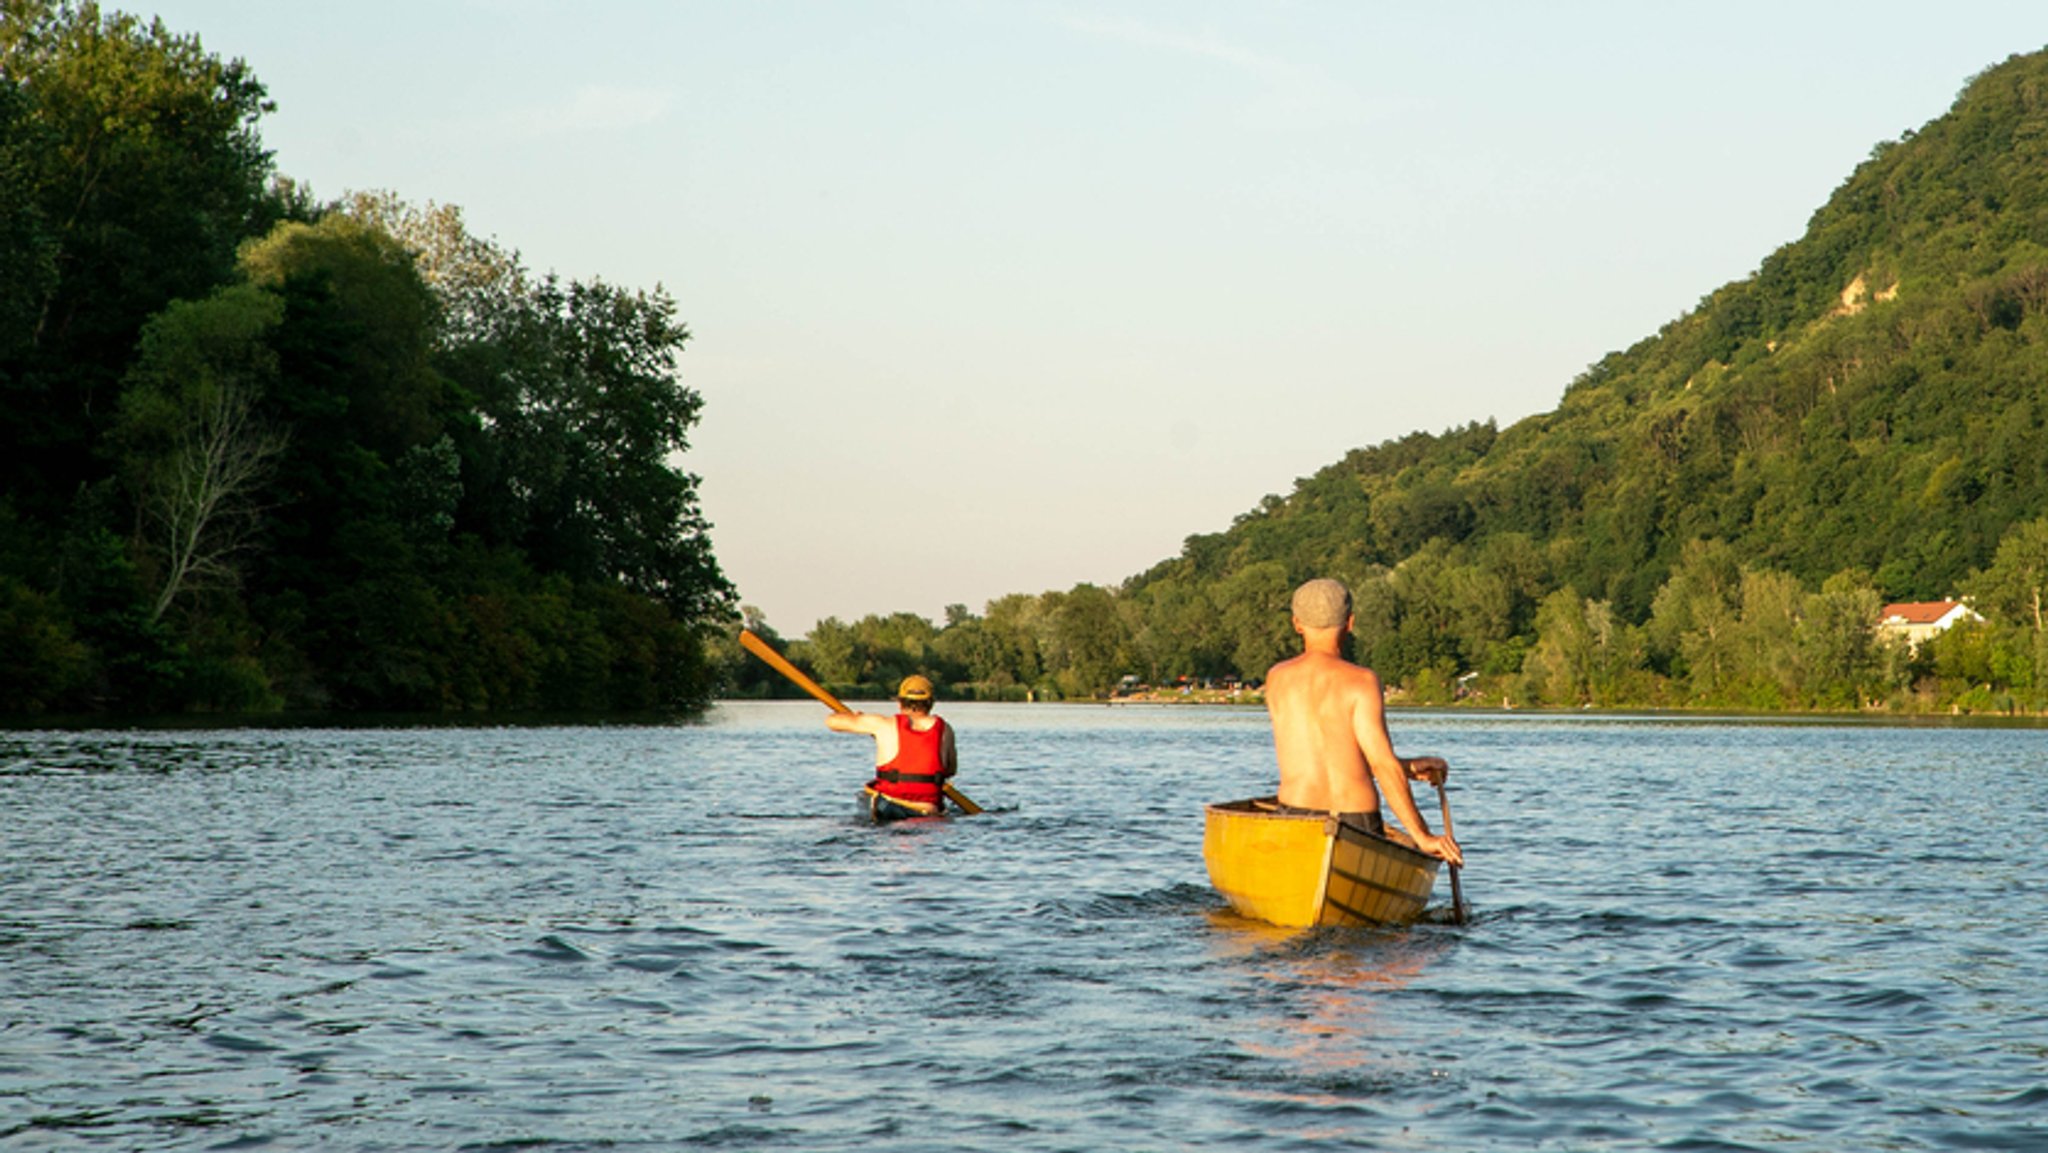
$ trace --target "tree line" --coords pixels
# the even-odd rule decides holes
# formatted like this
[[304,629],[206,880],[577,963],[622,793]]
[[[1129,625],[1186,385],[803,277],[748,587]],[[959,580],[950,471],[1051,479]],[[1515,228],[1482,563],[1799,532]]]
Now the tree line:
[[[940,625],[906,615],[821,623],[797,648],[828,681],[873,687],[914,666],[946,678],[961,696],[1099,697],[1126,674],[1150,680],[1258,676],[1290,648],[1287,591],[1311,575],[1345,579],[1358,601],[1357,651],[1409,700],[1550,705],[2039,710],[2048,708],[2042,601],[2048,566],[2048,102],[2048,53],[2015,56],[1971,79],[1947,114],[1874,149],[1812,217],[1804,234],[1633,347],[1605,355],[1568,386],[1557,408],[1502,429],[1489,421],[1359,448],[1120,585],[1000,598],[978,616],[956,607]],[[1882,603],[1966,597],[1986,619],[1914,649],[1885,642],[1876,625]],[[762,687],[753,672],[727,661],[739,692]]]
[[[1690,541],[1641,622],[1623,616],[1613,603],[1560,583],[1526,537],[1481,552],[1436,544],[1393,568],[1339,576],[1353,587],[1357,620],[1351,655],[1380,671],[1402,702],[1491,706],[2014,713],[2048,711],[2048,611],[2048,517],[2016,526],[1989,565],[1965,582],[1965,599],[1983,615],[1915,645],[1878,627],[1884,598],[1866,574],[1844,569],[1810,589],[1789,572],[1747,566],[1724,541]],[[1082,584],[1068,591],[1000,597],[978,615],[953,605],[941,624],[909,612],[820,622],[807,637],[785,642],[757,615],[749,622],[842,694],[886,698],[899,678],[916,671],[938,678],[955,700],[1093,700],[1112,696],[1126,676],[1156,687],[1241,680],[1255,687],[1271,664],[1298,651],[1286,607],[1299,575],[1279,562],[1260,562],[1211,590],[1167,579],[1117,590]],[[784,685],[734,647],[718,649],[736,696],[784,696]]]
[[257,127],[272,105],[249,67],[208,54],[198,38],[90,3],[3,0],[0,22],[0,423],[9,451],[0,456],[0,711],[676,709],[706,700],[717,684],[705,641],[732,613],[733,591],[713,558],[693,476],[677,466],[702,405],[676,371],[688,333],[667,293],[533,274],[514,252],[467,233],[458,209],[364,193],[325,203],[275,170]]

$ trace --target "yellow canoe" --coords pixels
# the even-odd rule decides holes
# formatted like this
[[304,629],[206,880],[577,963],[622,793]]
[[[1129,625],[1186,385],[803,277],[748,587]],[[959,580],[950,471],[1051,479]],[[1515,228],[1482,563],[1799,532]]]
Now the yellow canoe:
[[1276,811],[1271,797],[1205,805],[1204,856],[1211,882],[1241,916],[1288,927],[1410,922],[1418,918],[1427,904],[1441,861],[1418,850],[1406,834],[1392,827],[1383,838],[1319,813],[1284,813]]

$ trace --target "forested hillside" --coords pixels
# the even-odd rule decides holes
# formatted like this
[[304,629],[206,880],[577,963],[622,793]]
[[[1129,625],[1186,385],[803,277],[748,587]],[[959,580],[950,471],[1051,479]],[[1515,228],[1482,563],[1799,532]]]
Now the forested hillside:
[[[1487,422],[1355,450],[1122,586],[1004,598],[978,616],[957,608],[942,628],[902,617],[820,625],[804,652],[829,679],[880,684],[900,666],[935,666],[965,693],[1097,695],[1127,672],[1149,680],[1258,674],[1288,649],[1287,590],[1311,574],[1344,578],[1358,597],[1358,652],[1415,700],[1479,699],[1490,703],[2026,709],[2048,706],[2042,596],[2048,577],[2048,54],[2019,55],[1971,80],[1949,112],[1900,140],[1879,145],[1812,218],[1804,235],[1632,348],[1602,357],[1566,389],[1556,410],[1501,429]],[[1966,596],[1988,620],[1912,652],[1881,643],[1873,625],[1883,602]]]
[[669,709],[703,701],[715,683],[703,651],[706,629],[731,615],[732,592],[711,554],[692,476],[675,467],[701,403],[676,377],[686,333],[667,294],[530,275],[515,254],[466,234],[458,211],[376,195],[323,204],[276,173],[257,131],[268,98],[249,66],[208,55],[198,37],[87,4],[9,0],[0,5],[0,508],[0,711]]

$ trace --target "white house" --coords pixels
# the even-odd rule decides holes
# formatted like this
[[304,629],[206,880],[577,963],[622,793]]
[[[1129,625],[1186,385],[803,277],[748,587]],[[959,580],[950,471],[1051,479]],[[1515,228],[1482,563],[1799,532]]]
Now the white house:
[[1984,618],[1966,605],[1956,601],[1945,600],[1930,602],[1904,602],[1885,605],[1881,612],[1877,627],[1881,635],[1901,638],[1911,647],[1916,647],[1925,640],[1965,620],[1976,621]]

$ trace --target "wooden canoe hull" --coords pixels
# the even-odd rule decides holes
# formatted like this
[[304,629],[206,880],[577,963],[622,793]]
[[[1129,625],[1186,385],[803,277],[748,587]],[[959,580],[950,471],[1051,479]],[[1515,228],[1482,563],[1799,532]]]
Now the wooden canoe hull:
[[1428,902],[1441,861],[1422,852],[1397,828],[1381,838],[1322,814],[1272,812],[1270,797],[1205,805],[1204,857],[1212,884],[1240,915],[1286,927],[1405,923],[1418,919]]

